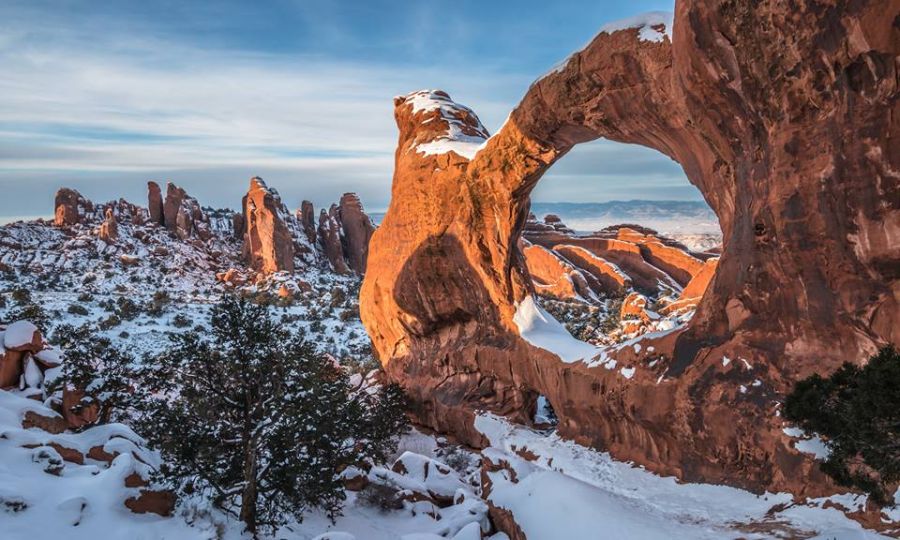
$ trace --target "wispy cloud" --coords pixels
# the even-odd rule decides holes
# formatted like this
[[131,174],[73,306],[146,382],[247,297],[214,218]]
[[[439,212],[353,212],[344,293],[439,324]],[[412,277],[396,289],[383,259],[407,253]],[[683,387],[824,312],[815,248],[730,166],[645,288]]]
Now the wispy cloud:
[[[391,97],[424,87],[443,88],[478,112],[487,127],[497,129],[539,69],[512,69],[482,49],[487,26],[472,24],[472,10],[495,31],[537,36],[548,31],[538,21],[501,23],[480,7],[470,7],[468,15],[427,4],[396,13],[379,6],[338,6],[332,2],[303,0],[301,9],[281,1],[264,14],[241,3],[180,4],[111,4],[102,9],[91,3],[10,2],[0,7],[0,154],[0,215],[49,212],[53,189],[69,184],[100,200],[123,195],[140,197],[147,178],[170,178],[192,190],[207,204],[235,207],[248,175],[268,175],[291,205],[306,197],[320,204],[335,200],[343,190],[358,190],[369,207],[383,208],[388,202],[396,136]],[[664,157],[627,149],[608,155],[600,142],[589,155],[573,154],[552,170],[537,197],[560,201],[571,189],[554,190],[552,186],[593,182],[597,198],[604,198],[602,186],[636,173],[670,184],[685,183],[677,168],[666,168]],[[557,32],[529,45],[532,50],[570,38]],[[397,17],[407,29],[395,32],[382,19],[365,28],[370,19]],[[280,34],[267,31],[278,17],[284,18]],[[507,42],[512,34],[501,34],[492,43]],[[153,18],[170,11],[164,24]],[[404,58],[390,60],[400,50]],[[510,50],[503,57],[517,58]]]

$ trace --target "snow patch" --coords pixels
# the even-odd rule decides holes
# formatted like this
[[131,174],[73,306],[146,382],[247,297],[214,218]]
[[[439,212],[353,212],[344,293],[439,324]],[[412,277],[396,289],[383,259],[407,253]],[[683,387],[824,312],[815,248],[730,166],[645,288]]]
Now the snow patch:
[[570,363],[580,360],[588,360],[598,353],[597,347],[576,339],[551,315],[538,305],[533,296],[527,296],[517,307],[513,320],[517,327],[522,338],[532,345],[546,350],[559,356],[563,362]]
[[26,321],[18,321],[11,324],[7,327],[3,336],[3,343],[6,349],[10,349],[19,348],[31,344],[33,339],[34,335],[38,330],[36,326],[30,322]]
[[[673,29],[673,13],[662,11],[652,11],[606,24],[601,28],[599,33],[612,33],[623,30],[632,29],[639,29],[639,38],[641,41],[662,42],[666,36],[671,43],[673,40],[672,27]],[[656,29],[661,25],[665,27],[661,30]]]

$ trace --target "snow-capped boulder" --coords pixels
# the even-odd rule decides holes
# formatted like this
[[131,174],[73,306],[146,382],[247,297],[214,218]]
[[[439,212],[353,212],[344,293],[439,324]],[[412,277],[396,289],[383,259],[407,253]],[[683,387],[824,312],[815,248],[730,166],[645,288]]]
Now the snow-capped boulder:
[[28,321],[17,321],[7,326],[3,334],[3,347],[8,351],[24,351],[36,353],[43,348],[43,342],[41,334],[39,330],[35,325]]

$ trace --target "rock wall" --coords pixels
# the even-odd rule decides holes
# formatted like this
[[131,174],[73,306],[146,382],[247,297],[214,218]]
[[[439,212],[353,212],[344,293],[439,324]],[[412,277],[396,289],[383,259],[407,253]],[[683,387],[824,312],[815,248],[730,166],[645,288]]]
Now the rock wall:
[[[900,102],[897,98],[900,0],[872,0],[839,4],[811,0],[787,9],[780,1],[677,0],[673,24],[655,16],[609,29],[533,85],[498,133],[489,138],[474,113],[440,92],[418,92],[394,100],[399,131],[391,205],[372,241],[361,297],[361,315],[385,369],[411,393],[420,421],[477,445],[482,442],[472,427],[473,409],[489,410],[528,422],[537,394],[547,395],[560,419],[560,433],[659,471],[686,479],[728,483],[755,490],[783,489],[812,494],[832,489],[806,457],[790,447],[777,414],[780,396],[801,376],[829,371],[845,360],[861,361],[880,344],[900,341],[900,185]],[[528,216],[529,194],[548,167],[577,144],[601,137],[651,147],[678,161],[719,218],[723,234],[723,253],[694,317],[685,329],[644,343],[640,353],[627,348],[607,352],[616,361],[567,363],[520,338],[514,319],[519,302],[534,292],[517,242]],[[634,369],[628,377],[610,364]]]

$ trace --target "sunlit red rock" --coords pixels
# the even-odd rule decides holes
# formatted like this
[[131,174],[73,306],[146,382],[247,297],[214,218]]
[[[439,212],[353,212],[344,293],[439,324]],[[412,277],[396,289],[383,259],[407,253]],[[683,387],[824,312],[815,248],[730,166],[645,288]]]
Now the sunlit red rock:
[[86,199],[76,190],[67,188],[62,188],[57,191],[55,198],[55,214],[54,223],[58,226],[69,226],[81,223],[84,216],[93,210],[93,206],[91,202]]
[[375,228],[368,216],[364,211],[358,196],[354,193],[344,193],[340,199],[339,206],[340,222],[344,233],[346,262],[350,269],[359,274],[363,274],[365,271],[368,253],[368,245]]
[[[484,443],[472,425],[475,410],[488,410],[527,423],[537,395],[547,396],[560,419],[559,433],[661,473],[755,489],[817,494],[834,492],[812,461],[791,448],[771,410],[797,378],[834,369],[846,360],[861,361],[883,343],[900,341],[900,287],[898,283],[900,216],[896,171],[900,169],[900,114],[896,114],[898,55],[894,1],[862,1],[834,9],[815,3],[792,6],[789,17],[780,3],[677,0],[673,36],[662,22],[602,34],[532,86],[499,132],[489,139],[473,111],[450,101],[445,92],[418,92],[394,100],[399,132],[391,206],[372,239],[361,305],[362,318],[387,373],[408,388],[419,421],[476,445]],[[641,349],[613,352],[636,363],[630,378],[600,365],[561,362],[557,356],[523,342],[512,319],[520,302],[534,291],[517,244],[529,214],[529,194],[548,167],[577,144],[601,137],[654,148],[678,162],[720,219],[724,245],[715,274],[687,328],[646,339]],[[673,258],[658,246],[645,249],[678,278],[649,263],[629,232],[630,241],[603,239],[604,256],[633,278],[635,287],[656,291],[665,277],[687,286],[707,265]],[[746,358],[749,368],[722,366],[723,356]],[[760,380],[745,394],[736,388]]]
[[287,212],[277,192],[266,185],[261,178],[255,177],[250,180],[250,187],[243,201],[244,231],[244,257],[252,268],[264,273],[271,273],[283,270],[294,271],[294,245],[292,236],[285,222]]

